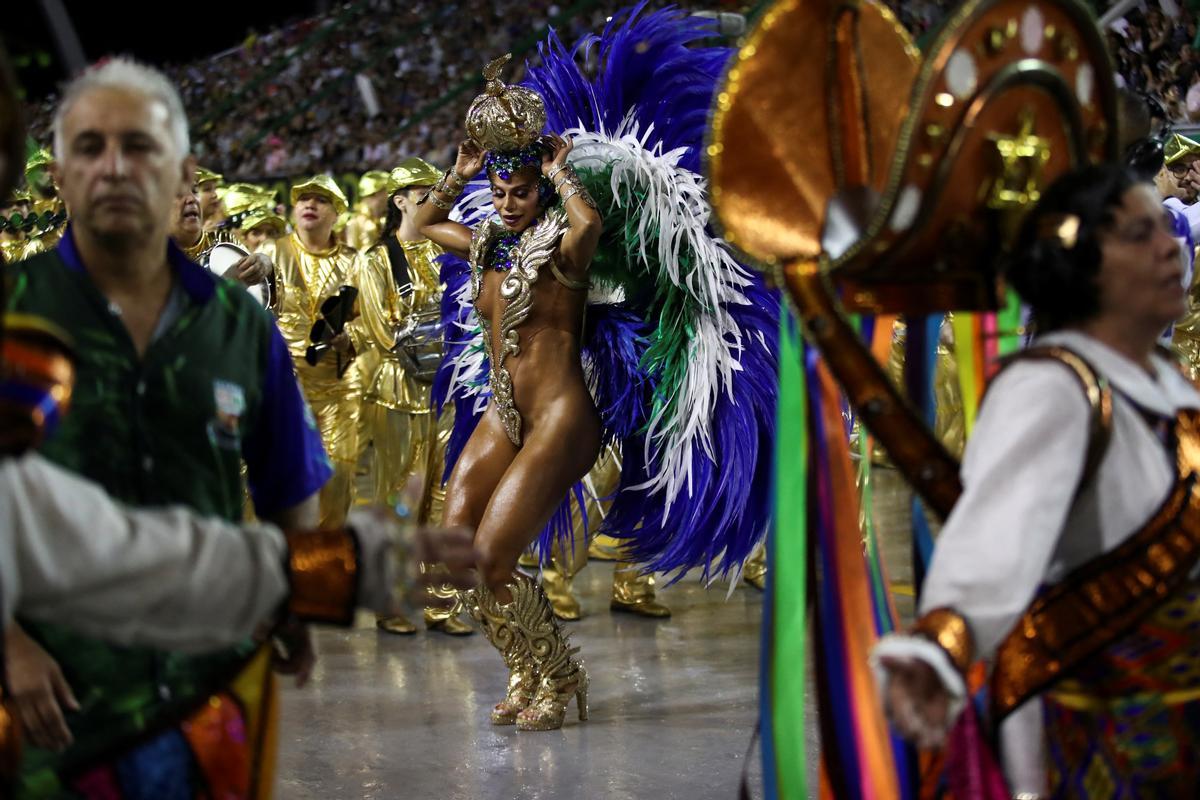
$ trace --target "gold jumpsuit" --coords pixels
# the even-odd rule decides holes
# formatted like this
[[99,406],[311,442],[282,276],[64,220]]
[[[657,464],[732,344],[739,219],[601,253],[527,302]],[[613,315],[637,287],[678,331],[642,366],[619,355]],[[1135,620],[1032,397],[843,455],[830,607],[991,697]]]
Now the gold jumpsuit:
[[437,309],[440,299],[439,267],[433,260],[444,251],[429,240],[399,243],[406,255],[412,293],[402,297],[394,279],[387,247],[380,243],[365,253],[358,279],[360,316],[347,327],[358,358],[366,357],[375,363],[373,372],[364,375],[364,429],[374,443],[373,481],[375,502],[388,503],[414,474],[425,475],[428,468],[433,421],[430,405],[430,385],[422,383],[409,373],[401,356],[394,351],[397,332],[407,324],[415,310]]
[[[1200,375],[1200,269],[1193,275],[1193,281],[1188,294],[1187,311],[1174,325],[1172,345],[1179,355],[1190,377],[1195,381]],[[1200,255],[1200,246],[1196,251]]]
[[343,524],[353,498],[354,479],[358,448],[358,421],[362,397],[361,385],[353,369],[338,378],[335,354],[329,353],[314,367],[304,360],[311,328],[319,316],[322,302],[339,291],[343,285],[351,285],[362,272],[362,256],[351,248],[339,243],[324,251],[308,251],[295,233],[263,245],[262,250],[275,265],[275,300],[278,326],[289,348],[302,390],[315,416],[334,474],[320,493],[320,527],[337,527]]
[[382,228],[380,220],[358,210],[350,218],[344,230],[344,234],[347,244],[365,254],[378,243]]

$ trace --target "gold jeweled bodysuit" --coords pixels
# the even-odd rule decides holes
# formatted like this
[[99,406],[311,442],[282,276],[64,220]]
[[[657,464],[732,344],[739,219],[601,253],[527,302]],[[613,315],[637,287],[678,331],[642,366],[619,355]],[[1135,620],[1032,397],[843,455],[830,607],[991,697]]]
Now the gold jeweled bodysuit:
[[479,310],[478,304],[483,282],[483,275],[497,239],[505,230],[495,219],[481,223],[473,233],[469,257],[472,274],[472,297],[488,348],[490,367],[490,382],[494,402],[508,438],[516,447],[522,443],[522,417],[514,402],[512,377],[506,365],[507,358],[520,355],[520,338],[517,328],[529,317],[533,303],[533,289],[543,265],[549,264],[556,279],[569,289],[585,289],[587,284],[568,280],[558,269],[553,257],[556,247],[569,226],[566,214],[561,208],[553,208],[522,233],[513,258],[513,267],[506,273],[499,291],[500,297],[506,301],[500,314],[500,345],[498,350],[494,347],[490,323]]

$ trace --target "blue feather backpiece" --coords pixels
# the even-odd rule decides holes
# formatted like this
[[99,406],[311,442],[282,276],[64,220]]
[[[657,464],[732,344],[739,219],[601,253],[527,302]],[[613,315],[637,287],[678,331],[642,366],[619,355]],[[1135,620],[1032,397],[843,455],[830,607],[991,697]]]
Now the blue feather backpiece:
[[[648,13],[644,3],[614,15],[601,35],[587,35],[569,50],[552,31],[539,46],[540,65],[530,67],[524,84],[544,97],[550,131],[569,133],[575,144],[570,160],[599,206],[605,229],[589,270],[595,288],[589,300],[582,346],[585,375],[604,426],[605,441],[620,443],[623,475],[602,531],[627,540],[628,553],[648,570],[680,575],[694,567],[703,567],[705,580],[737,570],[766,531],[769,518],[776,394],[778,298],[712,233],[706,183],[699,172],[705,129],[717,82],[733,50],[704,44],[713,34],[713,21],[689,16],[673,7]],[[435,385],[435,404],[453,402],[458,416],[447,459],[448,472],[487,403],[487,359],[467,291],[468,266],[461,259],[442,257],[447,351]],[[471,225],[492,215],[485,175],[474,180],[455,210],[456,217]],[[547,559],[556,538],[570,535],[569,497],[539,539],[539,552]],[[595,75],[584,74],[579,64],[594,66]],[[582,486],[571,494],[581,503]]]

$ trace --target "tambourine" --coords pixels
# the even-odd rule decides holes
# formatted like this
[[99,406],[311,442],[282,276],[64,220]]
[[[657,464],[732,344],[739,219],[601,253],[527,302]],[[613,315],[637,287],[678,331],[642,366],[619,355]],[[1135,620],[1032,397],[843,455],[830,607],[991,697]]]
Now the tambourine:
[[846,320],[845,311],[918,315],[942,310],[994,310],[1001,295],[997,274],[1022,217],[1054,179],[1073,168],[1118,157],[1117,98],[1112,65],[1090,12],[1076,0],[969,0],[953,10],[920,59],[905,31],[881,2],[823,0],[781,0],[766,11],[731,63],[718,95],[707,154],[714,208],[725,239],[758,262],[790,295],[808,338],[816,345],[868,429],[935,514],[946,515],[959,495],[958,464],[889,379]]
[[[206,267],[212,272],[218,275],[223,275],[234,265],[249,255],[249,251],[239,245],[228,242],[221,242],[212,247],[203,260]],[[245,287],[246,291],[264,307],[270,307],[271,293],[269,281],[265,281],[257,285]]]

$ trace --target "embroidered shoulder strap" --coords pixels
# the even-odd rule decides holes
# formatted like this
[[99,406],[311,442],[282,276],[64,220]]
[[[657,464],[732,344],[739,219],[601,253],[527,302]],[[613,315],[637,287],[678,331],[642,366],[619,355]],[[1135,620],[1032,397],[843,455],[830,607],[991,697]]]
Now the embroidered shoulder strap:
[[1089,440],[1083,469],[1076,494],[1094,478],[1111,440],[1112,430],[1112,391],[1107,379],[1096,370],[1087,359],[1066,347],[1058,345],[1042,345],[1026,349],[1003,360],[1001,364],[1000,372],[1018,362],[1031,360],[1056,361],[1065,366],[1078,381],[1091,408]]

